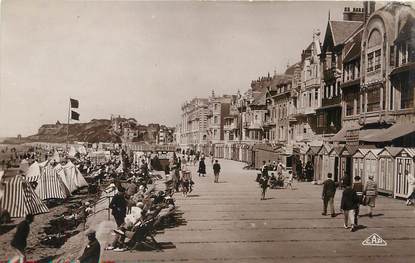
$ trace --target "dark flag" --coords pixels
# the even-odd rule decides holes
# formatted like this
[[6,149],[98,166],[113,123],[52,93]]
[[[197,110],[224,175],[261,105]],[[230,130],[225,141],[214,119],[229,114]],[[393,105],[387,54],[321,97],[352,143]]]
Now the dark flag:
[[70,102],[71,108],[78,108],[79,106],[79,101],[74,99],[70,98]]
[[79,122],[79,118],[80,114],[74,111],[71,111],[71,119],[74,120],[78,120]]

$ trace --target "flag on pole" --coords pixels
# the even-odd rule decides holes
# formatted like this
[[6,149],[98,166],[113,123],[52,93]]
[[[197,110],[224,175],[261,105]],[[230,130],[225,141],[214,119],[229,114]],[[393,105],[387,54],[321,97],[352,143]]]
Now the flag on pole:
[[79,101],[75,99],[70,98],[70,102],[71,108],[78,108],[79,106]]
[[71,119],[74,120],[78,120],[79,122],[79,118],[80,114],[74,111],[71,111]]

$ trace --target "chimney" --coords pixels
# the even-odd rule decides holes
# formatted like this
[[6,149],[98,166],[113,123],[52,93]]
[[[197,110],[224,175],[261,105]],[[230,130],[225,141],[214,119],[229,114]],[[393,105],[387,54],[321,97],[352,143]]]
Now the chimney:
[[357,8],[355,7],[351,9],[350,7],[345,7],[344,9],[343,16],[343,20],[346,21],[364,21],[365,19],[365,17],[364,8]]
[[364,6],[363,10],[364,8],[365,18],[365,23],[373,12],[374,14],[376,2],[374,1],[364,1],[363,6]]

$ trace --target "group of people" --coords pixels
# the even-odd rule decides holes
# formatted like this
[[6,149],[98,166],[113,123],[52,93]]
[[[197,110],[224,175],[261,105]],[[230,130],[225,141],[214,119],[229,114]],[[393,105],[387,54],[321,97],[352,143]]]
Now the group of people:
[[277,165],[275,161],[272,163],[269,161],[267,165],[265,161],[263,161],[263,165],[261,168],[260,175],[259,173],[256,180],[259,184],[261,189],[261,200],[265,200],[266,191],[268,187],[275,189],[278,187],[283,187],[293,189],[293,181],[294,179],[292,171],[288,171],[288,175],[284,175],[285,169],[284,165],[280,161]]
[[[357,229],[360,210],[360,205],[368,206],[368,215],[371,219],[373,216],[373,210],[376,204],[376,199],[378,195],[377,184],[374,180],[373,176],[369,176],[367,181],[363,184],[359,176],[354,176],[354,183],[345,185],[345,189],[343,191],[341,201],[340,208],[344,215],[344,227],[353,232]],[[322,196],[323,204],[323,210],[322,215],[327,215],[327,209],[330,208],[331,217],[336,217],[334,205],[334,200],[337,184],[332,178],[332,174],[328,172],[327,178],[323,184]]]

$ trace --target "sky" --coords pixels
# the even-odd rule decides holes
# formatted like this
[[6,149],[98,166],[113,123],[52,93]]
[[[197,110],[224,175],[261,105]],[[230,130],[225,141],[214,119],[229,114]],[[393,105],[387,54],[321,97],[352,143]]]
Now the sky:
[[329,12],[332,20],[341,20],[344,6],[362,7],[361,2],[149,2],[122,1],[67,1],[3,0],[1,4],[0,29],[0,137],[35,134],[42,123],[67,122],[69,98],[79,99],[80,122],[86,122],[95,118],[110,118],[111,114],[136,118],[140,124],[159,123],[172,126],[180,122],[181,104],[194,97],[208,97],[214,89],[216,95],[235,94],[239,90],[243,92],[249,89],[251,81],[275,71],[282,74],[288,65],[300,60],[301,51],[312,41],[313,31],[319,29],[323,40]]

